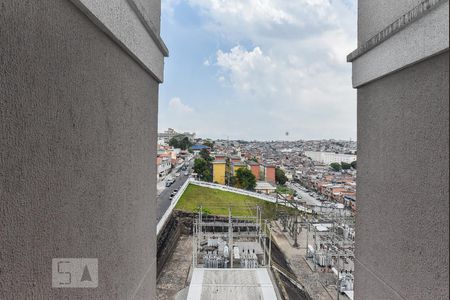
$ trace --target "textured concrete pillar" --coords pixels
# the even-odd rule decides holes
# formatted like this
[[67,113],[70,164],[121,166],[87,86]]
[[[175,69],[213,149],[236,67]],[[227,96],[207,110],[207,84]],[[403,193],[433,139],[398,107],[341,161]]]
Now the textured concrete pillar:
[[[155,229],[156,167],[154,161],[156,155],[158,86],[162,79],[163,56],[167,53],[159,37],[159,1],[83,1],[51,0],[29,1],[0,0],[0,254],[0,299],[153,299],[155,294],[156,250]],[[98,258],[98,288],[52,288],[52,262],[53,258]],[[151,49],[141,54],[138,49]],[[148,38],[136,39],[139,35]]]
[[353,62],[353,84],[357,89],[358,137],[357,220],[356,224],[355,299],[448,299],[449,235],[449,100],[448,1],[431,0],[425,1],[398,0],[386,1],[360,0],[358,4],[358,49],[349,55],[348,60]]

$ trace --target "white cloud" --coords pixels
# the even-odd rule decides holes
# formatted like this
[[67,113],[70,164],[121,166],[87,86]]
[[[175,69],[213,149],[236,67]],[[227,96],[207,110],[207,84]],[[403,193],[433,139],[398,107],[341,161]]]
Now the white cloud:
[[[259,47],[255,47],[252,51],[247,51],[239,45],[230,50],[230,52],[225,53],[220,50],[217,53],[217,60],[216,65],[220,67],[223,72],[228,76],[228,81],[235,89],[253,94],[254,95],[260,95],[261,87],[261,85],[266,84],[272,79],[273,74],[276,70],[276,66],[270,57],[264,55]],[[226,81],[226,79],[223,75],[219,77],[219,81]]]
[[356,94],[351,85],[351,66],[346,61],[346,55],[356,47],[356,6],[347,0],[299,0],[295,1],[275,0],[190,0],[190,4],[200,9],[209,21],[207,27],[237,46],[217,51],[215,61],[209,59],[210,63],[219,69],[218,80],[225,86],[233,87],[241,106],[251,101],[252,105],[259,104],[254,110],[254,114],[263,114],[262,108],[270,112],[266,124],[260,123],[260,129],[270,126],[283,126],[291,132],[309,130],[310,136],[337,137],[354,137],[356,133]]
[[180,0],[162,0],[161,3],[161,8],[162,14],[163,14],[169,17],[173,17],[175,8],[180,2]]
[[193,112],[194,110],[194,109],[183,103],[179,97],[175,97],[169,100],[169,109],[174,112],[189,113]]
[[[201,25],[216,45],[203,63],[215,77],[225,91],[232,91],[234,95],[221,97],[222,92],[217,92],[217,99],[195,99],[211,103],[220,102],[220,105],[213,106],[197,105],[199,117],[191,121],[198,132],[207,132],[213,138],[213,131],[222,138],[228,134],[239,134],[241,138],[271,139],[283,136],[285,131],[291,132],[289,138],[347,138],[356,136],[356,93],[351,86],[351,65],[346,62],[346,55],[356,48],[356,0],[186,0],[192,9],[201,15]],[[163,0],[171,10],[181,0]],[[173,98],[173,106],[191,108],[182,103],[179,98]],[[225,111],[225,102],[229,103],[229,111]],[[232,113],[234,122],[229,122],[229,117]],[[215,123],[228,125],[214,127]],[[207,106],[210,111],[204,113]]]
[[245,1],[239,0],[189,0],[189,2],[192,6],[196,6],[201,8],[212,14],[212,18],[227,21],[227,16],[231,18],[230,22],[234,19],[238,19],[243,22],[248,23],[274,23],[279,24],[293,22],[294,18],[288,13],[277,6],[276,1],[270,0],[249,0]]

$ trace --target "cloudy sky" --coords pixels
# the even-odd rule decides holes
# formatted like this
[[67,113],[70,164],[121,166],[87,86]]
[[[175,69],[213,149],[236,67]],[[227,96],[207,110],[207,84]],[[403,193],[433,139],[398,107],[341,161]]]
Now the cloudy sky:
[[277,140],[319,139],[323,138],[356,139],[356,91],[351,88],[351,64],[346,62],[346,55],[356,48],[356,0],[162,0],[162,25],[161,34],[171,54],[165,61],[165,81],[160,87],[159,114],[159,131],[171,127],[179,131],[197,132],[197,136],[222,139]]

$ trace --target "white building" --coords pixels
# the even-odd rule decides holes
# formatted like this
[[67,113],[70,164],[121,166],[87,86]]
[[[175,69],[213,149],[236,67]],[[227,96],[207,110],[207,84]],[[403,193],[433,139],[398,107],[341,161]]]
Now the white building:
[[255,189],[256,192],[268,194],[273,193],[276,191],[276,187],[275,187],[271,184],[267,182],[263,181],[257,181],[257,183]]
[[356,155],[346,154],[339,154],[332,152],[327,152],[309,151],[305,151],[305,156],[306,156],[317,162],[324,164],[339,163],[343,162],[348,163],[350,163],[357,160],[357,156]]
[[159,140],[163,140],[166,144],[167,143],[171,140],[170,139],[178,135],[183,135],[189,138],[190,141],[193,142],[195,138],[196,134],[195,133],[183,132],[185,133],[180,133],[176,131],[172,128],[168,128],[166,131],[158,133],[158,138]]
[[157,158],[157,169],[159,178],[161,178],[165,176],[170,172],[171,168],[171,160],[167,157],[160,157],[162,158]]

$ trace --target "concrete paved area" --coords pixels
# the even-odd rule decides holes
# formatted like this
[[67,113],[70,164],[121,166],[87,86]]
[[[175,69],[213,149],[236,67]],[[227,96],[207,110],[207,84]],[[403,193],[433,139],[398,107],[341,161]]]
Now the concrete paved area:
[[244,269],[214,269],[196,268],[193,273],[192,280],[189,289],[187,300],[226,300],[230,299],[237,300],[246,300],[250,299],[269,300],[277,299],[276,293],[268,272],[268,268]]
[[185,235],[181,235],[172,255],[167,262],[162,271],[157,281],[157,300],[164,300],[175,299],[176,295],[187,286],[189,285],[189,274],[192,264],[192,236]]

